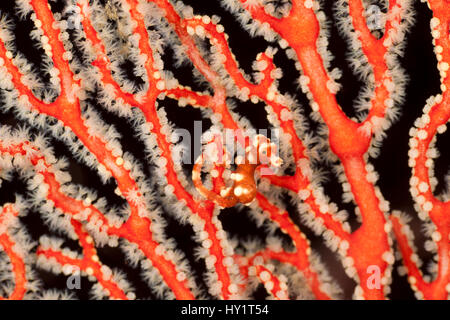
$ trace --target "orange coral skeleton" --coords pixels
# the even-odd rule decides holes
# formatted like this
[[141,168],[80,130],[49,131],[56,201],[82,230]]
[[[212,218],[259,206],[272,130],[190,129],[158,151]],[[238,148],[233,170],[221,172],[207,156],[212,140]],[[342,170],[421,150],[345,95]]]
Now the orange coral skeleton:
[[[80,39],[93,56],[90,67],[97,78],[97,85],[129,115],[138,109],[145,133],[155,141],[153,149],[165,193],[174,197],[183,220],[189,222],[196,233],[208,274],[209,295],[223,299],[247,297],[249,283],[261,283],[272,298],[289,299],[288,278],[276,268],[276,264],[288,265],[292,273],[300,273],[313,297],[320,299],[335,298],[330,284],[323,276],[310,247],[310,242],[284,208],[258,186],[254,172],[265,166],[281,167],[284,161],[276,155],[276,147],[265,137],[257,135],[251,143],[242,138],[245,156],[236,160],[236,168],[228,181],[223,177],[230,159],[223,147],[197,159],[192,172],[192,181],[200,197],[192,190],[172,156],[173,146],[169,138],[170,126],[158,108],[160,100],[166,97],[212,112],[216,125],[239,132],[243,126],[232,112],[227,100],[231,82],[236,97],[265,104],[283,133],[285,146],[292,154],[295,171],[292,175],[261,175],[262,180],[271,187],[289,191],[298,202],[312,225],[328,238],[330,245],[338,254],[347,274],[357,282],[354,292],[355,299],[385,299],[388,295],[394,261],[392,229],[402,255],[410,283],[418,298],[447,299],[450,289],[450,203],[434,197],[429,169],[431,160],[428,151],[435,135],[444,132],[450,116],[449,72],[450,56],[450,6],[448,0],[428,0],[428,5],[433,14],[431,23],[434,46],[441,78],[441,93],[426,106],[417,128],[413,128],[410,144],[411,192],[425,219],[430,218],[436,229],[432,236],[437,248],[438,263],[437,278],[427,283],[416,264],[416,257],[402,215],[392,213],[375,182],[377,177],[368,155],[377,135],[387,126],[390,111],[398,101],[394,96],[397,86],[392,65],[392,58],[403,38],[409,2],[404,0],[390,0],[383,36],[376,38],[367,27],[363,0],[345,0],[353,35],[371,71],[372,90],[367,117],[360,123],[346,116],[336,100],[338,85],[328,69],[320,47],[324,16],[316,0],[292,0],[290,11],[278,18],[271,14],[260,0],[228,0],[240,14],[274,36],[282,49],[288,49],[300,72],[300,86],[310,100],[311,108],[327,127],[329,147],[340,161],[347,190],[353,197],[361,218],[361,226],[352,231],[348,222],[338,217],[336,205],[329,202],[312,177],[307,143],[299,133],[293,102],[278,90],[279,71],[274,62],[275,49],[269,48],[257,55],[255,63],[259,76],[255,83],[244,76],[232,52],[223,26],[211,17],[188,14],[181,3],[176,5],[167,0],[124,0],[119,2],[130,24],[130,34],[149,85],[137,93],[128,92],[117,79],[108,47],[95,24],[95,15],[99,14],[96,1],[78,0],[76,4],[82,27]],[[61,130],[70,132],[92,157],[97,171],[113,178],[117,185],[116,193],[125,200],[130,212],[126,220],[112,223],[107,214],[89,200],[82,200],[67,193],[59,180],[63,172],[50,160],[50,147],[34,144],[31,137],[14,138],[16,131],[0,132],[0,156],[9,159],[10,167],[31,165],[39,182],[43,185],[46,205],[68,217],[70,233],[82,249],[82,255],[75,257],[59,247],[40,245],[35,253],[39,261],[61,267],[75,267],[97,282],[104,296],[116,299],[135,299],[134,291],[110,275],[111,271],[98,259],[97,248],[105,237],[106,241],[119,239],[136,246],[145,262],[142,267],[153,271],[173,299],[193,299],[202,295],[178,251],[158,232],[160,216],[153,208],[139,176],[139,170],[117,142],[101,130],[93,131],[84,110],[89,80],[73,71],[70,37],[46,0],[19,0],[24,7],[28,6],[44,50],[54,66],[51,70],[52,81],[60,87],[59,96],[52,102],[41,100],[28,85],[15,53],[10,47],[6,26],[0,41],[0,62],[9,91],[13,92],[23,114],[42,115],[57,120]],[[221,208],[234,206],[240,203],[252,205],[292,240],[293,250],[268,246],[245,254],[235,251],[218,217]],[[147,25],[149,14],[159,14],[158,19],[166,21],[190,62],[211,87],[210,92],[197,92],[189,87],[171,83]],[[15,288],[8,299],[22,299],[33,289],[27,287],[26,261],[14,248],[18,245],[9,234],[6,216],[19,216],[14,204],[5,204],[0,213],[0,243],[12,266]],[[212,162],[213,189],[209,189],[202,183],[201,170],[206,161]],[[199,39],[207,41],[214,49],[215,64],[198,45]],[[380,285],[371,287],[372,274],[368,272],[374,265],[380,272]],[[230,78],[227,86],[223,74]]]

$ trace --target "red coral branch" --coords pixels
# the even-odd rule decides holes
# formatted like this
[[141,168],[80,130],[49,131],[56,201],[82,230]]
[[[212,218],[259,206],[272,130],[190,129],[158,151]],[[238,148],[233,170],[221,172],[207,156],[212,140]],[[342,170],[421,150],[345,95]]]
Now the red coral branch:
[[114,280],[111,279],[111,275],[104,272],[103,266],[99,260],[93,239],[84,228],[82,224],[72,218],[71,223],[79,239],[79,243],[83,250],[83,259],[74,259],[66,255],[62,252],[51,249],[46,249],[39,247],[36,252],[38,256],[44,256],[47,260],[55,259],[57,263],[66,268],[74,266],[79,270],[86,272],[87,275],[95,277],[105,291],[106,295],[114,299],[128,300],[127,296]]
[[433,161],[436,151],[433,146],[437,134],[446,132],[446,124],[450,118],[450,95],[448,89],[450,85],[450,78],[448,74],[450,62],[450,44],[449,33],[450,11],[443,1],[430,1],[429,5],[433,13],[431,24],[432,33],[441,79],[441,86],[442,94],[432,98],[424,108],[424,114],[416,122],[417,128],[413,128],[410,132],[412,136],[410,140],[409,164],[412,169],[412,176],[410,180],[411,193],[415,200],[420,213],[420,217],[425,220],[430,219],[436,229],[431,235],[432,241],[436,243],[437,249],[438,265],[437,274],[434,280],[430,282],[425,281],[421,271],[417,265],[418,256],[414,251],[412,241],[412,233],[399,216],[394,214],[391,218],[399,247],[409,275],[408,279],[418,298],[433,299],[446,299],[450,288],[450,200],[444,201],[435,197],[433,193],[434,186],[432,174]]
[[0,218],[0,247],[6,254],[9,258],[12,268],[12,272],[14,275],[15,288],[9,297],[4,298],[0,296],[0,300],[6,299],[11,300],[19,300],[23,299],[27,290],[27,285],[26,268],[22,254],[17,251],[18,245],[8,232],[8,226],[13,218],[14,219],[20,214],[10,203],[1,207]]
[[[390,249],[387,236],[384,232],[386,221],[381,203],[371,179],[368,179],[367,161],[363,158],[369,149],[371,141],[370,134],[361,129],[366,123],[356,123],[348,118],[337,103],[335,96],[336,90],[334,81],[328,74],[324,66],[323,59],[320,55],[317,43],[320,28],[318,19],[314,11],[314,1],[293,1],[289,15],[278,20],[266,20],[261,12],[261,8],[249,7],[249,11],[255,20],[268,23],[296,53],[304,75],[303,82],[312,95],[313,102],[328,127],[330,148],[340,159],[356,202],[361,212],[362,224],[349,238],[347,255],[352,258],[360,283],[365,284],[369,276],[367,270],[370,265],[380,266],[383,275],[386,271],[388,264],[383,258]],[[355,30],[359,31],[359,39],[362,43],[363,51],[372,67],[374,75],[375,91],[370,114],[366,121],[372,121],[373,117],[383,117],[385,109],[390,104],[386,102],[389,96],[387,87],[391,80],[388,76],[386,61],[387,46],[384,39],[377,40],[368,30],[363,14],[363,7],[361,1],[349,1],[349,14],[352,19]],[[365,298],[378,299],[384,297],[383,288],[373,290],[362,284],[362,290]],[[329,223],[325,226],[335,232],[339,232],[344,238],[345,233],[331,224],[331,219],[327,219]],[[374,131],[370,128],[369,133]],[[245,4],[245,0],[240,1]]]
[[[255,82],[243,72],[230,48],[225,28],[210,16],[192,16],[182,5],[166,0],[127,0],[120,2],[132,35],[129,42],[138,55],[139,74],[149,83],[141,90],[127,91],[115,71],[109,40],[102,37],[96,24],[95,1],[77,0],[77,9],[81,20],[80,41],[93,55],[87,74],[95,78],[79,80],[84,76],[76,74],[68,35],[46,0],[30,0],[31,17],[37,29],[43,49],[54,65],[50,70],[51,82],[60,86],[59,94],[53,102],[40,101],[27,84],[26,74],[5,38],[0,40],[0,61],[7,76],[8,89],[17,94],[21,110],[55,118],[64,131],[70,131],[91,156],[102,178],[112,176],[117,184],[116,194],[125,199],[129,208],[127,220],[119,225],[114,223],[89,200],[78,200],[64,193],[57,172],[43,150],[29,141],[0,140],[0,156],[26,159],[35,170],[36,180],[43,184],[45,200],[68,216],[83,252],[83,257],[74,258],[55,248],[39,247],[36,254],[64,266],[74,266],[96,279],[108,297],[124,300],[133,296],[112,279],[97,256],[96,235],[122,238],[136,245],[178,299],[196,298],[195,286],[164,237],[158,234],[158,219],[139,177],[140,171],[114,138],[93,126],[84,110],[85,84],[90,81],[97,84],[104,100],[115,101],[124,115],[137,108],[145,123],[142,127],[158,170],[157,175],[166,195],[176,200],[176,213],[191,224],[201,245],[199,256],[205,260],[210,294],[225,299],[240,297],[255,278],[264,285],[268,293],[276,299],[289,298],[285,276],[279,276],[270,263],[275,261],[292,266],[303,275],[310,290],[318,300],[333,298],[313,259],[309,241],[287,212],[263,186],[289,192],[310,227],[323,235],[331,249],[338,251],[347,274],[358,282],[354,298],[384,299],[388,292],[394,258],[391,247],[390,229],[392,225],[413,287],[422,299],[444,299],[449,292],[449,202],[433,196],[432,144],[437,133],[442,133],[450,116],[448,88],[450,11],[445,1],[429,0],[434,17],[431,22],[442,92],[424,110],[410,141],[411,191],[422,217],[429,218],[437,230],[431,235],[438,248],[438,270],[436,280],[426,282],[414,260],[416,256],[404,224],[396,214],[387,219],[389,205],[376,185],[377,175],[369,161],[369,154],[395,115],[394,108],[402,96],[401,73],[394,64],[408,18],[408,4],[402,0],[389,1],[383,35],[378,38],[369,27],[363,0],[339,1],[341,16],[348,15],[347,33],[355,53],[369,95],[367,117],[359,122],[346,115],[336,99],[339,86],[335,72],[328,70],[328,55],[324,41],[324,16],[315,0],[291,0],[292,7],[280,17],[274,17],[263,0],[236,0],[240,18],[259,25],[261,32],[278,40],[280,49],[291,48],[288,55],[301,73],[299,85],[310,101],[314,118],[322,120],[327,127],[329,149],[338,157],[344,191],[352,196],[361,218],[361,224],[354,232],[338,213],[337,206],[329,201],[312,171],[312,160],[307,139],[296,111],[296,103],[278,89],[281,73],[274,61],[275,49],[269,48],[257,55],[254,64]],[[232,187],[224,176],[229,172],[230,159],[221,160],[225,146],[218,146],[218,157],[208,152],[200,156],[192,171],[192,181],[202,199],[191,189],[185,175],[173,155],[172,129],[158,103],[165,97],[177,100],[179,106],[201,107],[211,114],[213,125],[237,133],[234,138],[245,152],[244,158],[236,157],[236,169],[231,173]],[[235,253],[218,217],[221,208],[239,204],[247,204],[263,214],[293,241],[294,251],[265,249],[255,252]],[[210,86],[213,93],[201,93],[173,81],[166,71],[157,45],[152,43],[152,34],[147,20],[149,3],[159,20],[167,22],[172,31],[185,55]],[[231,96],[246,101],[265,104],[272,120],[282,132],[283,148],[289,151],[295,170],[292,175],[278,174],[267,165],[280,166],[282,162],[269,139],[256,136],[256,141],[244,135],[244,124],[236,118],[227,100]],[[10,298],[22,298],[26,290],[25,264],[13,249],[14,244],[6,232],[0,232],[0,243],[13,264],[16,287]],[[205,161],[212,162],[212,190],[205,186],[201,173]],[[374,266],[379,272],[381,286],[370,286]],[[208,39],[212,49],[209,53],[198,44]],[[4,206],[3,211],[1,217],[12,212],[12,206]],[[259,184],[255,172],[261,177]]]

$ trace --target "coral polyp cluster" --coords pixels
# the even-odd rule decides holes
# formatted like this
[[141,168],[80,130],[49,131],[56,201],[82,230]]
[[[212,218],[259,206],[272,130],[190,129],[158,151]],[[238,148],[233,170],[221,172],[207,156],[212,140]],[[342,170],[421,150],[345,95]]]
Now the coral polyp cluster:
[[426,226],[425,247],[434,257],[428,274],[424,274],[414,243],[406,207],[396,205],[395,195],[383,190],[386,173],[377,162],[393,127],[414,101],[404,64],[416,8],[426,6],[409,0],[372,1],[262,0],[181,1],[163,0],[20,0],[1,5],[0,36],[0,191],[0,295],[7,299],[77,298],[240,299],[264,298],[275,299],[390,299],[398,275],[393,265],[403,262],[401,269],[417,299],[447,299],[450,291],[450,228],[448,186],[435,176],[435,160],[439,155],[436,135],[445,134],[450,112],[449,79],[450,49],[450,7],[447,0],[427,0],[431,37],[429,46],[437,61],[438,87],[410,129],[402,151],[410,158],[402,165],[412,171],[406,181],[418,216]]

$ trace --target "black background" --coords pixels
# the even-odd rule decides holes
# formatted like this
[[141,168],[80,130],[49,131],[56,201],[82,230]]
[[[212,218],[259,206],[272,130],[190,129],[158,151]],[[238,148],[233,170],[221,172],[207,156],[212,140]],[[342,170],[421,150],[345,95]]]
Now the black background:
[[[415,22],[408,33],[405,54],[400,60],[410,79],[406,88],[406,102],[400,107],[402,111],[400,117],[387,132],[379,157],[371,160],[380,176],[378,184],[384,196],[390,203],[392,209],[405,211],[413,217],[412,224],[420,257],[426,261],[431,257],[423,248],[425,238],[422,234],[422,227],[413,208],[413,202],[409,193],[408,142],[409,138],[408,131],[419,116],[427,98],[440,92],[439,79],[429,26],[431,14],[426,5],[415,1]],[[194,14],[218,15],[228,35],[231,48],[241,67],[248,73],[252,73],[251,65],[258,53],[264,51],[268,45],[278,47],[277,43],[268,43],[260,37],[250,37],[233,16],[221,7],[219,0],[188,0],[183,2],[194,7]],[[331,67],[338,67],[343,71],[342,88],[337,95],[338,102],[349,116],[353,116],[352,102],[358,94],[361,85],[348,66],[345,57],[348,47],[332,23],[329,49],[335,56]],[[66,146],[56,139],[51,138],[51,144],[57,154],[70,159],[70,171],[74,182],[95,189],[113,203],[122,202],[114,194],[114,182],[103,185],[95,172],[84,165],[74,160]],[[37,69],[42,68],[42,52],[34,48],[28,34],[32,25],[29,19],[19,21],[15,13],[13,0],[0,1],[0,11],[14,22],[17,49],[24,54]],[[139,268],[133,269],[123,262],[125,258],[120,249],[106,247],[98,250],[102,263],[122,269],[134,287],[138,298],[155,298],[154,294],[139,277]],[[188,226],[182,226],[167,212],[165,216],[168,222],[167,233],[176,240],[189,259],[200,287],[204,286],[202,279],[203,263],[194,258],[192,248],[198,245],[192,240],[193,230]],[[343,289],[343,298],[350,299],[355,284],[348,279],[335,255],[326,248],[321,238],[316,236],[306,227],[300,225],[312,242],[312,247],[320,253],[330,272]],[[255,226],[248,216],[245,209],[224,209],[220,216],[226,230],[243,239],[251,237],[264,238],[264,230]],[[122,146],[145,164],[142,142],[134,138],[135,132],[127,121],[99,106],[95,107],[107,123],[113,123],[122,135]],[[275,64],[283,70],[284,76],[280,81],[280,91],[292,94],[302,106],[304,115],[308,115],[310,111],[306,98],[297,88],[296,81],[299,75],[293,66],[293,62],[287,59],[282,49],[275,57]],[[193,130],[193,120],[202,120],[202,115],[198,110],[189,107],[180,109],[174,101],[167,99],[162,104],[175,127]],[[193,80],[190,66],[175,67],[171,50],[168,46],[163,57],[166,67],[174,73],[181,83],[200,89],[208,89],[205,85]],[[446,189],[444,177],[448,172],[448,158],[446,152],[449,136],[448,131],[437,140],[437,147],[441,155],[436,161],[436,177],[440,180],[435,195]],[[269,127],[263,106],[242,102],[237,111],[251,122],[256,129]],[[56,234],[47,228],[35,208],[30,208],[28,215],[21,219],[33,239],[37,240],[42,234]],[[18,174],[11,182],[4,182],[0,190],[0,204],[14,200],[14,193],[27,194],[24,182]],[[390,299],[414,299],[405,277],[400,277],[394,269],[394,279]],[[36,268],[44,287],[65,289],[65,277]],[[327,193],[341,208],[352,208],[347,204],[342,204],[340,198],[342,190],[330,171],[324,187]],[[30,127],[11,112],[7,112],[0,106],[0,125]],[[91,285],[88,280],[82,279],[82,289],[76,292],[77,298],[88,299],[88,289]],[[323,7],[328,19],[333,20],[332,9],[333,1],[323,1]],[[146,163],[145,173],[151,180],[153,164]],[[65,245],[75,250],[79,250],[76,243],[66,238]],[[62,8],[63,0],[54,4],[54,11]],[[289,208],[295,221],[301,224],[295,216],[295,209]],[[254,298],[264,298],[264,292],[258,292]],[[204,129],[208,128],[208,120],[203,118]],[[353,216],[352,227],[358,227]],[[44,82],[49,77],[41,73]],[[128,70],[131,66],[124,64],[124,70]],[[310,120],[312,131],[315,123]],[[323,170],[330,169],[324,165]],[[289,200],[286,195],[286,206]]]

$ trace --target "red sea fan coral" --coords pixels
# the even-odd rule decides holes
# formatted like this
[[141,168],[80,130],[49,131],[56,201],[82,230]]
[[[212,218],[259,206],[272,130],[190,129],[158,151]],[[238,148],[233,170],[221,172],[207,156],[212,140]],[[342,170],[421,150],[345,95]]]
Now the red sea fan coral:
[[11,0],[0,3],[0,193],[0,296],[11,299],[74,298],[150,299],[314,299],[371,299],[400,298],[447,299],[450,290],[449,233],[449,182],[445,152],[449,116],[450,8],[449,0],[429,0],[426,4],[404,0],[381,1],[251,0],[180,1],[158,0]]

